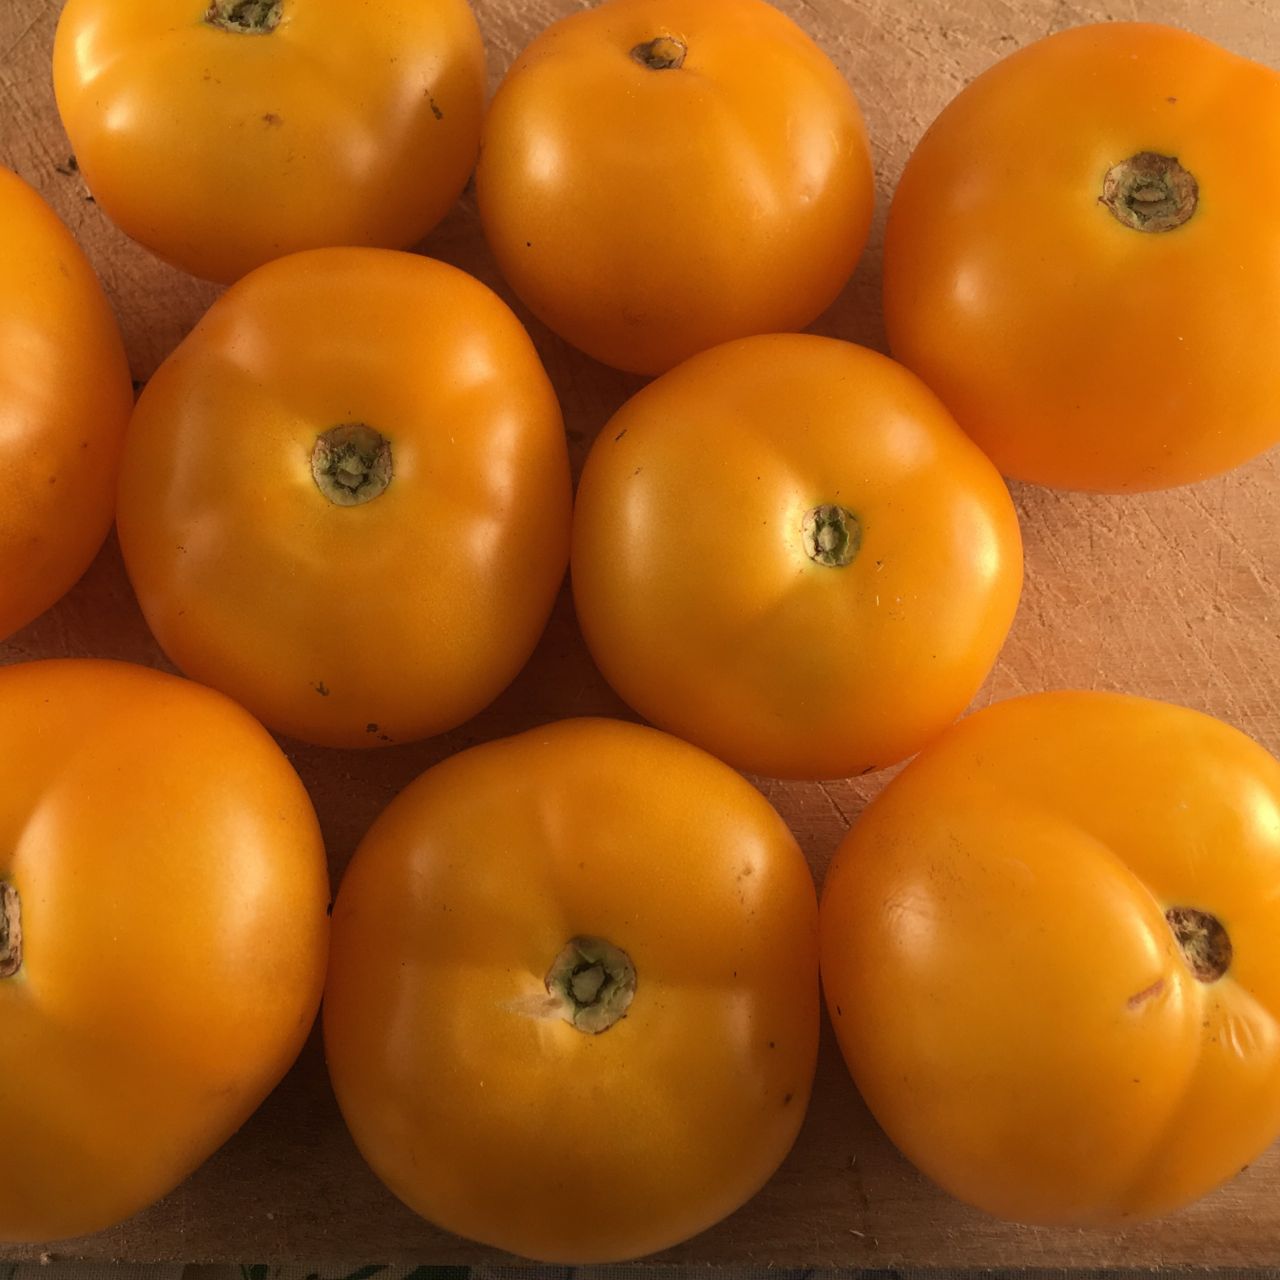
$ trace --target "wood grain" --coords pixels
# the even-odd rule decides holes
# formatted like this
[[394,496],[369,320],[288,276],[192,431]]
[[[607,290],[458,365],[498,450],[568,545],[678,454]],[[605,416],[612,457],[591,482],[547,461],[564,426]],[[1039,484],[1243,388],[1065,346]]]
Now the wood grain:
[[[1225,477],[1171,493],[1125,498],[1082,496],[1014,486],[1026,542],[1027,585],[1012,635],[977,704],[1049,686],[1120,689],[1184,703],[1222,717],[1280,752],[1280,526],[1275,522],[1280,450]],[[664,1261],[809,1265],[1096,1266],[1177,1264],[1280,1265],[1280,1152],[1274,1149],[1227,1187],[1179,1215],[1122,1233],[1033,1230],[996,1223],[946,1197],[910,1168],[880,1134],[857,1098],[827,1034],[809,1121],[790,1159],[759,1197],[725,1223],[661,1257]],[[54,1257],[153,1260],[496,1261],[499,1255],[448,1236],[403,1209],[367,1171],[342,1128],[314,1037],[296,1068],[241,1133],[165,1201],[113,1231],[53,1246]],[[1265,0],[977,0],[781,0],[845,71],[862,101],[873,141],[880,209],[870,248],[850,285],[815,330],[883,347],[877,303],[884,208],[908,152],[931,118],[964,83],[1003,53],[1056,29],[1088,20],[1144,18],[1181,24],[1264,62],[1280,59],[1280,11]],[[54,109],[48,63],[59,5],[52,0],[0,2],[0,159],[35,184],[75,232],[104,279],[123,326],[136,379],[145,380],[197,319],[217,291],[161,265],[110,226],[82,187]],[[462,747],[568,714],[627,714],[591,666],[563,593],[546,636],[518,681],[485,713],[440,740],[373,753],[335,752],[284,744],[316,799],[337,879],[364,829],[390,797],[423,768]],[[0,662],[40,656],[93,654],[165,666],[139,614],[112,541],[68,598],[0,648]],[[527,321],[562,399],[575,468],[606,417],[641,383],[579,357],[525,314],[504,289],[483,246],[472,201],[466,197],[421,249],[469,270],[503,293]],[[827,784],[758,783],[791,823],[819,879],[842,832],[886,776]],[[476,0],[495,82],[516,52],[548,22],[575,7],[571,0]],[[41,1248],[9,1248],[4,1257],[36,1258]]]

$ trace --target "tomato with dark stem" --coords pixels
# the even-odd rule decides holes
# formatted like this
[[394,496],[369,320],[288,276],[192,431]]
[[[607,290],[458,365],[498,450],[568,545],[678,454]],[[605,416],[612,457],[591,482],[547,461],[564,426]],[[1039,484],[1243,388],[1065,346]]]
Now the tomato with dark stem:
[[99,205],[125,232],[167,261],[198,276],[227,283],[275,256],[330,244],[408,248],[434,227],[457,200],[476,160],[485,94],[484,50],[475,16],[463,0],[266,0],[68,0],[58,20],[52,73],[58,108],[83,176]]
[[751,1197],[777,1169],[800,1129],[813,1077],[818,1037],[816,901],[810,872],[789,830],[763,796],[729,768],[686,743],[641,726],[606,720],[570,720],[467,750],[423,774],[393,801],[361,842],[338,893],[324,1019],[326,1049],[335,1092],[357,1145],[381,1178],[407,1204],[445,1229],[533,1258],[564,1263],[619,1260],[665,1248],[712,1225]]
[[13,1173],[0,1184],[0,1240],[37,1242],[101,1231],[166,1195],[236,1131],[284,1075],[303,1045],[317,1012],[326,963],[328,876],[318,823],[303,785],[272,738],[241,708],[213,690],[147,668],[94,660],[58,660],[0,668],[0,1008],[6,1034],[0,1038],[0,1150]]
[[1001,1217],[1048,1225],[1120,1225],[1176,1210],[1236,1174],[1280,1135],[1280,763],[1257,743],[1217,719],[1169,704],[1115,694],[1063,692],[1032,695],[997,704],[966,719],[925,750],[866,809],[838,849],[825,880],[822,902],[822,965],[826,998],[845,1059],[872,1113],[905,1155],[954,1195]]
[[432,259],[389,250],[324,248],[275,261],[246,276],[221,297],[147,384],[130,426],[121,480],[118,525],[125,563],[148,623],[165,652],[184,672],[230,694],[277,731],[321,745],[377,747],[446,731],[481,710],[517,675],[546,624],[566,567],[572,511],[567,448],[557,399],[527,334],[505,303],[472,277]]
[[700,350],[745,334],[803,328],[834,301],[856,264],[868,234],[874,197],[874,179],[863,120],[852,90],[828,57],[793,21],[763,0],[610,0],[554,23],[521,54],[504,78],[486,118],[476,185],[485,236],[508,283],[537,316],[568,342],[607,364],[635,372],[658,373]]
[[1073,489],[1124,491],[1166,488],[1222,473],[1280,442],[1280,364],[1280,235],[1272,211],[1280,200],[1280,169],[1273,124],[1280,112],[1280,74],[1186,32],[1153,24],[1106,23],[1067,30],[1025,47],[986,71],[946,107],[912,153],[894,197],[886,230],[883,307],[893,354],[924,379],[1006,476]]
[[601,429],[580,479],[574,521],[572,576],[576,611],[592,657],[615,690],[641,715],[745,770],[780,777],[834,779],[892,764],[918,749],[962,712],[990,671],[1011,624],[1022,585],[1022,549],[1016,512],[1000,476],[916,377],[882,355],[835,339],[786,333],[742,339],[696,356],[641,390]]

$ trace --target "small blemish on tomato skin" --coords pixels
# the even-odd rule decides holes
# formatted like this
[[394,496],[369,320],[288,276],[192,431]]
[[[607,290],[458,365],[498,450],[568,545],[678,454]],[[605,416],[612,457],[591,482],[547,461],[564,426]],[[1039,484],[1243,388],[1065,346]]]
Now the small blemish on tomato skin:
[[1165,980],[1162,976],[1149,986],[1129,997],[1126,1003],[1128,1009],[1135,1010],[1161,993],[1165,984]]

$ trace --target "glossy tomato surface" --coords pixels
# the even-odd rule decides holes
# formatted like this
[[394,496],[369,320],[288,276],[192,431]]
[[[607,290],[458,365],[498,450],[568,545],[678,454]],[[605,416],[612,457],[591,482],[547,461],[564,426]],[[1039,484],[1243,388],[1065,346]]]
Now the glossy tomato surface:
[[827,1004],[852,1075],[876,1118],[904,1154],[951,1193],[998,1216],[1051,1225],[1118,1225],[1168,1212],[1211,1190],[1258,1156],[1280,1132],[1280,763],[1253,741],[1217,719],[1164,703],[1105,693],[1049,693],[1002,702],[963,721],[919,757],[869,806],[841,845],[827,875],[822,899],[822,965]]
[[485,123],[476,188],[485,235],[507,281],[536,315],[571,344],[611,366],[656,374],[698,351],[743,334],[803,328],[834,300],[855,266],[866,239],[874,200],[873,177],[863,120],[852,90],[822,50],[792,20],[762,0],[610,0],[554,23],[519,56],[497,92]]
[[346,872],[337,901],[323,1026],[332,1081],[355,1142],[382,1180],[413,1209],[449,1230],[528,1257],[557,1261],[608,1261],[647,1253],[694,1235],[737,1208],[770,1178],[796,1138],[809,1097],[818,1039],[816,900],[808,866],[782,820],[757,790],[707,754],[649,728],[608,720],[570,720],[470,749],[425,773],[396,798],[371,829]]
[[475,163],[484,101],[484,55],[479,28],[465,0],[269,0],[68,0],[59,19],[52,65],[58,108],[84,178],[103,209],[125,232],[170,263],[201,277],[227,282],[272,258],[307,248],[345,244],[405,248],[427,234],[456,201]]
[[884,305],[891,350],[930,385],[1006,475],[1064,488],[1110,491],[1162,489],[1224,472],[1279,441],[1280,229],[1270,212],[1280,198],[1280,158],[1274,145],[1274,121],[1280,113],[1280,74],[1186,32],[1153,24],[1109,23],[1071,29],[1025,47],[982,74],[941,113],[911,156],[892,204],[886,231]]
[[0,167],[0,382],[0,433],[5,443],[5,482],[0,504],[0,638],[8,636],[45,611],[76,582],[98,551],[111,525],[120,453],[133,399],[129,368],[115,318],[93,269],[63,224],[35,191],[9,170]]
[[611,685],[638,713],[745,770],[779,777],[842,778],[903,759],[958,716],[986,677],[1012,622],[1022,584],[1022,551],[1016,515],[1003,481],[928,390],[909,372],[877,352],[811,335],[771,335],[740,340],[695,357],[640,391],[601,429],[581,477],[575,515],[572,572],[576,611],[592,655]]
[[556,397],[525,331],[503,302],[473,278],[440,262],[390,250],[326,249],[292,256],[257,270],[221,297],[148,384],[131,422],[121,481],[118,527],[126,565],[148,622],[166,654],[188,675],[229,693],[277,731],[325,746],[377,746],[445,731],[480,710],[508,684],[535,648],[567,564],[571,498],[566,444]]
[[0,1240],[37,1242],[102,1230],[159,1199],[198,1166],[242,1124],[284,1074],[304,1042],[318,1007],[326,962],[328,879],[318,825],[303,785],[269,735],[239,707],[215,692],[169,675],[120,663],[62,659],[0,668],[0,908],[0,1012],[6,1032],[0,1039],[0,1143],[14,1173],[0,1185]]

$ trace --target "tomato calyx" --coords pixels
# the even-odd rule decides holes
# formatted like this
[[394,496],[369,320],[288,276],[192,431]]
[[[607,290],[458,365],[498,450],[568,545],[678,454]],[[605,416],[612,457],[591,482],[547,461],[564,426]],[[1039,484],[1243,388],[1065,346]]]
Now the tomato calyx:
[[226,31],[243,34],[269,34],[281,21],[283,0],[212,0],[203,20],[208,24]]
[[318,488],[330,502],[340,506],[356,506],[373,500],[384,492],[392,480],[393,470],[390,442],[376,430],[362,423],[349,423],[333,427],[318,436],[312,454],[312,474]]
[[7,882],[0,882],[0,978],[11,977],[21,969],[22,955],[21,902],[16,887]]
[[545,978],[546,989],[555,1001],[561,1017],[585,1034],[598,1034],[608,1029],[625,1016],[636,990],[636,970],[626,952],[604,939],[590,936],[578,936],[569,940],[553,962]]
[[1210,913],[1191,907],[1172,907],[1165,911],[1165,916],[1186,961],[1194,976],[1201,982],[1211,983],[1224,976],[1231,963],[1233,950],[1229,935],[1219,920]]
[[823,504],[810,509],[802,518],[801,533],[805,554],[816,563],[829,567],[840,568],[847,566],[855,557],[861,545],[861,525],[854,513],[837,504]]
[[661,70],[678,69],[683,65],[687,52],[687,45],[676,36],[662,35],[636,45],[630,51],[631,57],[650,70]]
[[1113,166],[1104,177],[1100,202],[1125,226],[1138,231],[1155,233],[1173,230],[1187,222],[1195,212],[1198,204],[1198,184],[1194,176],[1180,164],[1176,158],[1144,150]]

